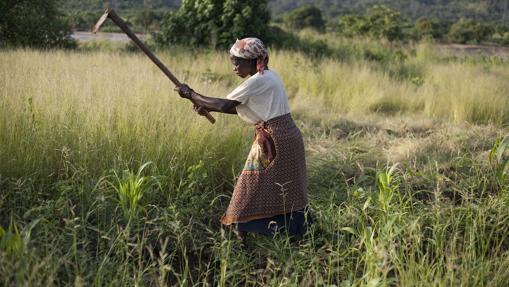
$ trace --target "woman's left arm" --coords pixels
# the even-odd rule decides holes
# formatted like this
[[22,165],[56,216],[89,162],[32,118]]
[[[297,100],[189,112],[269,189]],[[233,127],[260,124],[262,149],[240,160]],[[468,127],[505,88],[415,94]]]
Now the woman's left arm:
[[201,114],[203,108],[204,110],[230,114],[237,114],[236,107],[240,102],[232,100],[204,96],[197,93],[188,86],[184,84],[179,87],[176,87],[175,89],[181,97],[189,99],[196,105],[194,106],[199,106],[196,111]]

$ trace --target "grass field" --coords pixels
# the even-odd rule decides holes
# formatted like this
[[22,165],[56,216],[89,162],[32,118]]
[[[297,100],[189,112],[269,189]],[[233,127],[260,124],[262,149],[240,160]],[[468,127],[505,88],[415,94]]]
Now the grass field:
[[[312,214],[315,224],[299,245],[281,233],[274,238],[249,235],[246,247],[241,247],[229,229],[221,230],[218,221],[226,206],[252,140],[253,129],[235,116],[218,115],[215,126],[193,113],[191,104],[177,96],[168,80],[142,54],[88,49],[73,52],[17,50],[0,52],[0,286],[110,285],[117,286],[397,286],[506,286],[509,281],[509,186],[506,166],[508,141],[501,140],[509,131],[509,61],[503,58],[444,55],[428,44],[396,49],[359,40],[348,44],[343,40],[334,40],[329,57],[309,57],[297,51],[271,51],[270,67],[280,74],[286,85],[294,116],[305,137]],[[176,75],[202,94],[222,97],[242,81],[233,74],[226,54],[214,51],[193,51],[174,49],[157,53]]]

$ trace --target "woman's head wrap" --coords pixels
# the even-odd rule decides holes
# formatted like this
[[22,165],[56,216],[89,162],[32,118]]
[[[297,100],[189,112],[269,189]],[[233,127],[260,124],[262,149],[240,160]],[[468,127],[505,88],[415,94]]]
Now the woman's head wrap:
[[230,54],[236,57],[246,59],[257,59],[256,67],[257,65],[257,71],[261,74],[263,74],[263,71],[267,69],[268,59],[268,55],[267,50],[265,46],[261,40],[257,38],[246,38],[239,40],[237,40],[230,50]]

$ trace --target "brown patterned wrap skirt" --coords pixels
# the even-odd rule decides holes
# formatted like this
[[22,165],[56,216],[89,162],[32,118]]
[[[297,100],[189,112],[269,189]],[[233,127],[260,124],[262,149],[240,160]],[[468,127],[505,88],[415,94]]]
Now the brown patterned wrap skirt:
[[222,224],[229,225],[233,223],[242,223],[257,219],[265,218],[300,210],[308,205],[306,167],[304,145],[301,133],[295,124],[290,114],[286,114],[256,125],[255,139],[244,168],[237,182],[228,207],[221,220]]

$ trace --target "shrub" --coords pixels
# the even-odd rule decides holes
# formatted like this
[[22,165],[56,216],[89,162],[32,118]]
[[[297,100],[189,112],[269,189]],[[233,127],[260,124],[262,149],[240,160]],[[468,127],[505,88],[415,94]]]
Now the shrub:
[[446,23],[437,19],[420,18],[416,22],[413,28],[413,33],[415,38],[419,39],[426,38],[439,39],[443,37],[443,36],[447,34],[448,27]]
[[[98,13],[90,12],[76,11],[72,11],[74,12],[69,12],[67,15],[67,20],[72,29],[85,31],[90,29],[94,22],[95,23],[98,19]],[[108,23],[109,21],[105,22]]]
[[455,23],[451,26],[448,35],[449,41],[457,43],[465,44],[470,42],[479,43],[489,38],[494,31],[492,27],[488,25],[477,23],[472,20],[461,18]]
[[407,37],[402,28],[408,24],[403,18],[399,12],[385,6],[376,5],[372,8],[364,15],[359,16],[351,15],[347,15],[340,18],[338,30],[341,33],[348,36],[359,35],[365,35],[374,38],[384,38],[390,41],[405,40]]
[[64,47],[66,48],[75,47],[76,43],[70,38],[71,30],[69,25],[57,7],[59,0],[0,0],[0,44],[10,46],[23,46],[42,48]]
[[286,26],[292,29],[296,29],[311,28],[321,32],[323,32],[325,28],[325,22],[322,17],[322,14],[320,9],[312,5],[308,5],[294,10],[286,14],[284,18],[284,22]]
[[496,24],[493,30],[495,30],[494,31],[489,40],[501,45],[509,45],[509,26],[497,25]]

